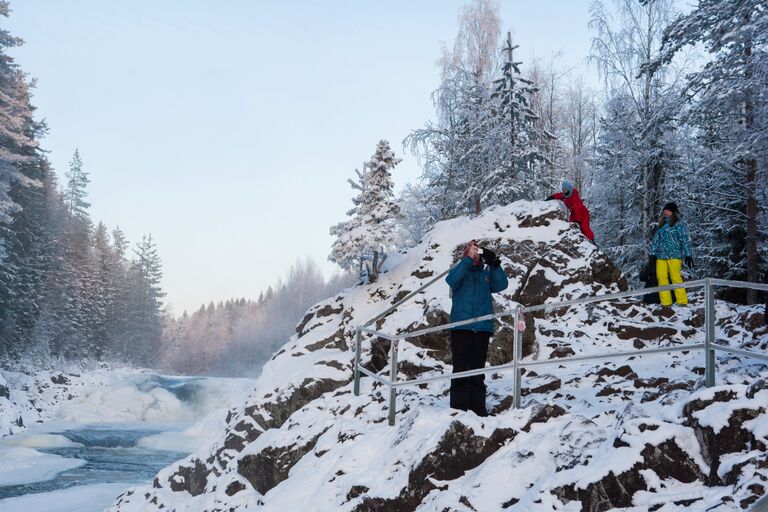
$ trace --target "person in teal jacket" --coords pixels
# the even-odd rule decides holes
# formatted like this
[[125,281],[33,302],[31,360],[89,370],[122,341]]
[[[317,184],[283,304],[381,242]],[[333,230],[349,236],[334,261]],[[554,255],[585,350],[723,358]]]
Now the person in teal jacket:
[[[659,226],[652,240],[649,252],[651,257],[656,257],[656,270],[658,285],[663,286],[669,285],[670,281],[674,283],[683,283],[682,272],[683,260],[688,267],[693,268],[693,264],[691,243],[684,223],[680,221],[678,207],[673,201],[665,205],[659,222]],[[677,305],[688,305],[687,294],[685,288],[674,289]],[[668,307],[672,304],[672,295],[670,290],[659,292],[661,304]]]
[[[447,275],[446,280],[451,289],[452,305],[450,319],[452,323],[493,313],[493,301],[491,294],[507,289],[508,279],[495,252],[484,248],[481,255],[477,242],[473,240],[466,245],[460,261]],[[454,373],[485,367],[487,356],[489,340],[494,331],[494,320],[485,320],[451,329],[451,347]],[[471,410],[479,416],[487,416],[484,374],[452,380],[450,390],[450,408],[464,410]]]

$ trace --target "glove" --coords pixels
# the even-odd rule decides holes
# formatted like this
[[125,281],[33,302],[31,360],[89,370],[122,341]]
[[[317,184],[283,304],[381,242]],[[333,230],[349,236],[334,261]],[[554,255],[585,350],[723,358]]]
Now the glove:
[[684,261],[685,261],[685,265],[690,268],[694,268],[694,262],[692,258],[693,257],[687,256]]
[[501,260],[496,256],[495,252],[489,249],[484,248],[483,251],[482,257],[486,264],[493,268],[497,268],[501,265]]
[[489,264],[490,265],[493,260],[497,258],[495,252],[489,249],[483,247],[483,251],[481,256],[485,263]]
[[552,200],[554,199],[554,195],[551,195],[546,198],[547,201]]

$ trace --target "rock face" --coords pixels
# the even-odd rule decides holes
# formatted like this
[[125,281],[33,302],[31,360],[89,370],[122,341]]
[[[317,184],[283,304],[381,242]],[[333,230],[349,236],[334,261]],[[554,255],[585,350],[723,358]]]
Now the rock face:
[[[662,346],[690,342],[702,333],[696,308],[666,317],[635,299],[524,315],[523,356],[554,363],[523,372],[523,409],[512,408],[513,379],[509,373],[487,374],[489,418],[447,408],[448,380],[397,389],[397,426],[387,426],[389,389],[365,377],[359,398],[351,393],[355,328],[449,268],[457,260],[466,241],[473,238],[497,251],[510,281],[509,289],[494,296],[496,311],[625,290],[627,286],[618,269],[568,222],[555,202],[521,203],[489,209],[477,218],[461,218],[439,223],[416,248],[390,257],[376,284],[355,286],[311,308],[297,326],[296,333],[269,362],[247,402],[228,412],[226,431],[186,459],[161,471],[152,486],[122,494],[110,510],[318,510],[362,511],[421,510],[551,510],[580,503],[581,510],[605,510],[645,503],[649,508],[674,495],[672,481],[706,490],[707,500],[730,499],[748,500],[759,495],[765,473],[766,411],[754,405],[768,398],[766,389],[753,389],[749,398],[735,363],[723,363],[723,372],[733,372],[735,380],[716,396],[700,386],[696,370],[703,362],[701,355],[678,352],[671,356],[579,367],[562,365],[563,357],[644,346]],[[378,322],[374,328],[395,335],[449,322],[449,289],[442,279]],[[398,381],[451,372],[449,334],[440,331],[399,343]],[[489,362],[495,366],[512,360],[514,320],[500,319],[489,350]],[[390,344],[385,338],[365,334],[362,341],[362,363],[373,372],[387,369]],[[734,316],[718,324],[742,334]],[[743,400],[737,409],[717,409]]]

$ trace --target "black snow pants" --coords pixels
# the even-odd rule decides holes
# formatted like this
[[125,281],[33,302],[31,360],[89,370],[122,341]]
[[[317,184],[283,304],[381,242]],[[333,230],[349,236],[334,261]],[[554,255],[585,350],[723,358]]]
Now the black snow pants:
[[[485,367],[491,332],[463,330],[452,330],[451,335],[451,343],[453,367],[453,373]],[[450,408],[473,411],[479,416],[487,416],[486,401],[486,387],[484,383],[484,374],[467,377],[452,379],[450,389]]]

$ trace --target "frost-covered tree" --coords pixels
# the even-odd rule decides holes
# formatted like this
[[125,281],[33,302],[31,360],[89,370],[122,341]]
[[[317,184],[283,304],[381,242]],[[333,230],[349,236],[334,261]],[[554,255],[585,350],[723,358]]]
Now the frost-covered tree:
[[417,157],[423,169],[422,183],[433,204],[430,208],[439,211],[439,221],[466,213],[478,213],[482,206],[479,182],[498,157],[493,152],[493,114],[491,96],[494,76],[499,56],[497,50],[501,27],[497,1],[477,0],[463,9],[459,17],[459,31],[451,51],[444,50],[441,62],[441,84],[432,96],[437,114],[437,122],[428,122],[423,128],[414,130],[403,142]]
[[353,284],[356,278],[351,274],[342,274],[326,279],[312,260],[302,259],[292,264],[286,278],[259,295],[258,300],[232,299],[202,307],[188,316],[185,311],[179,318],[167,317],[163,337],[163,349],[156,360],[167,370],[182,373],[246,376],[257,376],[262,365],[296,332],[308,308],[322,300]]
[[397,201],[400,211],[400,215],[397,220],[397,247],[412,247],[419,243],[424,235],[440,218],[440,213],[431,199],[427,188],[420,184],[408,184],[403,188]]
[[[613,10],[607,9],[601,1],[592,6],[590,25],[595,31],[590,59],[597,65],[606,86],[608,110],[601,123],[596,164],[592,181],[600,185],[589,195],[594,205],[608,212],[622,211],[623,222],[596,222],[596,234],[603,247],[626,272],[644,263],[645,252],[663,203],[672,199],[666,178],[679,165],[674,122],[680,107],[678,96],[681,70],[670,65],[660,66],[643,75],[642,70],[661,55],[662,32],[674,15],[671,0],[615,0]],[[620,159],[621,169],[614,167]]]
[[399,208],[395,200],[391,171],[402,160],[396,157],[387,140],[381,140],[377,145],[376,151],[369,161],[365,163],[362,172],[356,171],[360,182],[349,180],[353,188],[359,191],[359,195],[353,199],[354,207],[346,213],[352,218],[331,227],[330,234],[337,237],[328,259],[349,270],[356,264],[363,266],[370,282],[375,281],[388,250],[392,248],[395,240],[396,220],[399,214]]
[[[523,76],[520,62],[516,61],[510,33],[503,48],[499,48],[500,21],[497,3],[477,2],[472,8],[465,9],[461,14],[459,33],[452,53],[445,52],[442,61],[442,82],[433,95],[438,120],[411,132],[404,143],[417,157],[423,169],[420,186],[431,200],[426,210],[439,212],[436,221],[464,214],[477,214],[488,205],[508,203],[517,199],[539,197],[552,186],[554,179],[545,172],[546,154],[555,138],[546,128],[532,108],[536,87],[530,79]],[[466,34],[477,34],[468,39]]]
[[357,195],[352,198],[353,207],[345,213],[349,218],[330,227],[330,235],[336,237],[332,245],[331,252],[328,259],[347,271],[357,270],[358,272],[362,271],[363,254],[365,247],[364,235],[365,231],[362,224],[362,218],[359,214],[359,208],[363,200],[363,188],[365,184],[364,174],[365,166],[363,166],[363,172],[355,168],[356,180],[349,177],[347,181],[353,189],[357,191]]
[[165,295],[161,287],[162,272],[160,258],[155,244],[150,235],[145,235],[134,250],[135,259],[132,263],[129,276],[131,287],[127,308],[127,317],[130,336],[126,341],[128,345],[125,350],[129,358],[140,364],[147,364],[160,347],[163,324],[163,308],[162,299]]
[[[41,187],[47,171],[38,147],[38,139],[45,129],[44,125],[33,120],[34,108],[30,101],[30,89],[35,83],[30,82],[7,51],[22,44],[22,40],[12,35],[5,29],[0,29],[0,357],[21,354],[39,312],[35,298],[45,271],[43,255],[46,241],[42,219],[46,195]],[[8,1],[0,1],[0,16],[9,17]]]
[[578,76],[570,82],[563,95],[564,103],[560,113],[562,117],[561,124],[561,130],[558,135],[563,144],[564,151],[563,172],[562,177],[571,180],[578,190],[586,197],[590,196],[590,189],[592,184],[590,170],[594,156],[594,148],[596,143],[598,131],[596,93],[585,85],[582,77]]
[[[698,70],[688,76],[684,92],[691,105],[686,120],[695,130],[694,135],[702,151],[690,158],[695,179],[688,182],[696,186],[696,194],[689,194],[689,200],[698,206],[706,229],[701,234],[710,249],[705,255],[708,269],[714,275],[730,278],[745,278],[750,281],[760,281],[760,264],[764,257],[766,228],[760,221],[766,217],[765,185],[768,156],[768,106],[768,11],[765,2],[760,0],[699,0],[690,12],[675,19],[664,32],[662,53],[645,69],[650,75],[688,48],[703,44],[710,60]],[[754,302],[756,295],[752,290],[747,295],[748,302]]]
[[433,95],[438,119],[436,123],[428,122],[423,128],[415,130],[405,138],[404,143],[417,157],[423,169],[421,180],[440,215],[441,220],[472,212],[478,212],[481,207],[480,189],[479,182],[484,174],[493,165],[490,141],[492,137],[493,119],[490,107],[490,85],[478,81],[475,75],[451,63],[449,59],[444,59],[443,79],[440,87]]
[[396,157],[387,140],[380,140],[375,152],[371,159],[367,162],[364,176],[364,185],[362,191],[362,200],[357,213],[365,230],[364,241],[365,249],[373,253],[367,273],[371,282],[376,280],[382,263],[386,257],[387,251],[393,248],[395,238],[396,220],[399,215],[399,209],[394,197],[394,183],[392,179],[392,170],[402,160]]
[[83,167],[83,163],[78,149],[76,149],[70,162],[69,166],[69,170],[66,175],[67,179],[64,195],[69,215],[73,218],[85,218],[90,204],[86,201],[87,195],[87,186],[91,182],[87,172]]
[[533,95],[536,89],[532,81],[523,77],[520,68],[521,62],[514,60],[514,50],[518,47],[512,43],[511,33],[508,32],[502,51],[504,56],[500,77],[494,81],[494,91],[492,95],[494,106],[493,154],[501,156],[482,176],[478,184],[481,192],[480,197],[484,205],[508,203],[517,199],[541,197],[552,185],[551,180],[541,174],[541,164],[549,161],[541,149],[551,140],[555,140],[555,136],[542,128],[538,122],[540,119],[534,111],[531,104]]
[[[24,166],[33,163],[38,145],[36,138],[41,128],[32,118],[34,109],[29,102],[29,85],[25,76],[13,59],[6,53],[8,49],[20,46],[24,42],[4,29],[0,29],[0,120],[0,193],[0,223],[9,224],[13,219],[12,215],[20,210],[21,206],[11,197],[11,190],[14,185],[26,186],[39,186],[40,182],[25,172]],[[3,0],[0,4],[0,16],[7,18],[10,10],[8,2]],[[2,258],[2,245],[0,245],[0,258]]]

